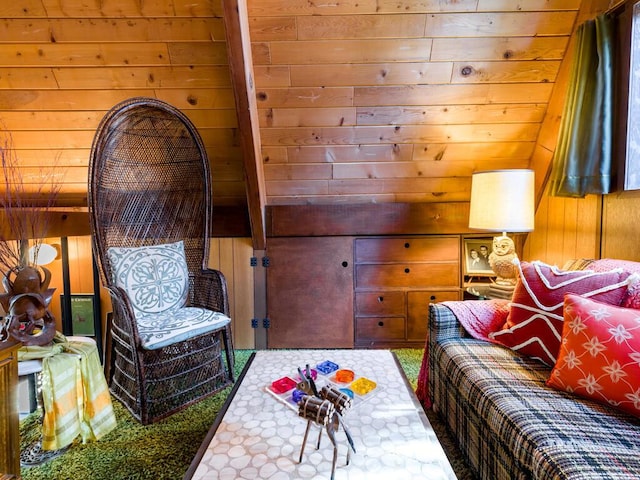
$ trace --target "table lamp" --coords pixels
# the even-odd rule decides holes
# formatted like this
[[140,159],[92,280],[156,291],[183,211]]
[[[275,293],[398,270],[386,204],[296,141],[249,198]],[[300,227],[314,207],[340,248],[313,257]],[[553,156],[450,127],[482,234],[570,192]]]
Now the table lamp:
[[500,170],[477,172],[472,175],[469,223],[469,228],[503,233],[493,238],[492,252],[489,257],[489,263],[497,279],[490,287],[490,297],[511,298],[518,274],[517,264],[518,260],[513,240],[507,236],[507,232],[528,232],[534,229],[534,210],[535,194],[534,171],[527,169],[507,169]]

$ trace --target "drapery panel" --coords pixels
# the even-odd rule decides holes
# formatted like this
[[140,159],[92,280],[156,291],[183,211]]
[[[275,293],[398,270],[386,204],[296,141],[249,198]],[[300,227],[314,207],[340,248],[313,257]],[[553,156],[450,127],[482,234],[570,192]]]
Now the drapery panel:
[[613,184],[613,164],[612,153],[613,147],[614,73],[615,19],[607,14],[602,14],[592,20],[588,20],[579,26],[576,33],[575,55],[573,61],[569,87],[560,128],[558,144],[553,157],[550,181],[550,192],[552,196],[583,197],[587,194],[605,194],[611,191]]

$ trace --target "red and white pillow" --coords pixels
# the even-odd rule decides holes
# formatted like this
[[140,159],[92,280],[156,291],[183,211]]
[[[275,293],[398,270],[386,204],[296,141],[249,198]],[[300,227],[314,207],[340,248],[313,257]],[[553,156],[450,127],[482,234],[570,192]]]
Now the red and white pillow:
[[547,382],[548,386],[611,405],[636,416],[640,416],[640,311],[607,304],[572,294],[567,294],[564,303],[564,325],[561,345],[557,361]]
[[520,276],[512,298],[509,315],[502,329],[489,335],[492,340],[530,357],[535,358],[550,366],[554,366],[559,349],[563,328],[563,315],[564,295],[569,292],[613,305],[620,305],[626,294],[630,273],[622,269],[600,272],[590,270],[574,271],[561,270],[557,267],[537,262],[520,262]]

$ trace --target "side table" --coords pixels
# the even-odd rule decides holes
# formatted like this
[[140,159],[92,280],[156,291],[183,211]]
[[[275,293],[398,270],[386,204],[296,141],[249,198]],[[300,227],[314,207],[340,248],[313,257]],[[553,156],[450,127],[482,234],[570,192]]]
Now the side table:
[[485,300],[490,299],[489,292],[489,284],[480,284],[476,285],[469,286],[465,289],[464,294],[464,300]]
[[494,284],[480,284],[476,285],[471,285],[467,287],[464,293],[464,300],[483,300],[496,299],[511,300],[513,293],[513,287],[508,287],[506,288],[502,286]]

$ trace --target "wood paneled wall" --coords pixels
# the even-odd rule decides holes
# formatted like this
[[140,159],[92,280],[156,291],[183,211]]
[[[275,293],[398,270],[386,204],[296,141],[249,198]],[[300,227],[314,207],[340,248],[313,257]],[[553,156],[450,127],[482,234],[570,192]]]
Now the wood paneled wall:
[[[424,1],[368,0],[316,3],[303,0],[247,0],[259,118],[267,204],[406,202],[451,202],[468,200],[471,173],[476,170],[528,166],[580,5],[589,0],[430,0]],[[27,179],[37,181],[39,164],[54,165],[63,186],[62,204],[85,205],[87,159],[95,128],[107,109],[125,98],[141,95],[161,98],[186,111],[204,138],[211,159],[215,205],[246,205],[239,132],[227,57],[222,0],[114,0],[79,2],[72,0],[17,0],[0,4],[0,119],[10,131]]]
[[251,322],[254,317],[254,267],[249,266],[254,253],[250,238],[229,238],[225,239],[213,239],[210,244],[209,267],[220,270],[225,276],[229,292],[234,348],[247,349],[255,348],[255,331],[251,326]]
[[57,179],[63,184],[60,204],[86,206],[87,168],[90,149],[96,127],[106,111],[121,100],[136,96],[155,97],[168,102],[183,110],[195,124],[203,138],[212,164],[213,187],[216,205],[245,204],[244,180],[236,127],[237,121],[228,65],[221,0],[114,0],[78,2],[74,0],[14,0],[0,3],[0,129],[9,132],[27,183],[39,183],[39,165],[55,166]]
[[629,191],[605,195],[588,195],[583,199],[551,197],[544,196],[536,215],[536,230],[528,235],[523,254],[524,260],[540,260],[561,266],[569,258],[613,258],[640,261],[640,250],[637,246],[637,240],[640,236],[640,191]]
[[603,219],[602,228],[603,234],[601,252],[602,258],[620,258],[629,260],[640,261],[640,248],[638,248],[638,238],[640,238],[640,191],[629,191],[605,196],[603,203]]
[[561,266],[570,258],[600,258],[600,226],[602,210],[601,205],[602,197],[598,195],[590,195],[583,199],[551,197],[545,192],[536,212],[535,223],[535,230],[527,235],[522,258],[527,261],[538,260]]
[[478,0],[409,2],[364,0],[317,4],[301,0],[248,0],[268,204],[403,202],[443,202],[468,201],[471,172],[478,170],[528,167],[544,115],[581,1],[520,1]]

